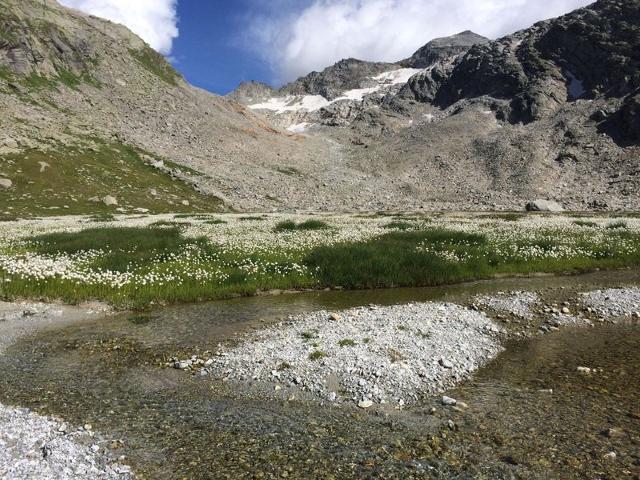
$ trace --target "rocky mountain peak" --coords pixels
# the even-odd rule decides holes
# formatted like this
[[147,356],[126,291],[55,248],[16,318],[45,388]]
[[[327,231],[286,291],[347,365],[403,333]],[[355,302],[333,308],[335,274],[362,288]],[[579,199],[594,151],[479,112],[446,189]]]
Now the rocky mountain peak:
[[393,64],[377,62],[371,62],[350,58],[342,60],[320,72],[313,72],[287,85],[281,89],[280,93],[287,95],[320,95],[328,100],[332,100],[338,97],[345,91],[360,88],[362,80],[382,73],[398,67]]
[[402,65],[413,68],[426,68],[431,66],[438,62],[450,59],[467,51],[474,45],[479,44],[484,44],[490,41],[490,40],[469,30],[451,36],[433,39],[414,53],[410,58],[402,61]]
[[227,97],[242,104],[249,105],[249,104],[258,103],[276,94],[276,90],[270,86],[262,82],[252,81],[247,81],[240,84],[237,89],[230,93]]

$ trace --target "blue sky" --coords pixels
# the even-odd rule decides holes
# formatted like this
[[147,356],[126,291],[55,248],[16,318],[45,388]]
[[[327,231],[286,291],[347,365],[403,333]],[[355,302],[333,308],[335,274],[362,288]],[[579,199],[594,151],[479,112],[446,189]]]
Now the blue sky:
[[206,1],[194,0],[183,0],[178,3],[179,35],[173,42],[173,48],[170,56],[173,64],[192,84],[223,95],[236,88],[239,82],[255,79],[267,82],[272,81],[272,71],[268,61],[258,53],[247,47],[243,31],[247,23],[247,16],[252,8],[250,3],[240,0],[210,0]]
[[405,58],[433,38],[451,35],[469,29],[490,38],[496,38],[530,26],[537,21],[558,16],[589,4],[590,0],[373,0],[57,0],[62,4],[124,24],[172,61],[174,65],[193,84],[219,94],[229,93],[242,81],[255,80],[278,86],[314,70],[320,70],[344,58],[354,57],[365,60],[393,62]]

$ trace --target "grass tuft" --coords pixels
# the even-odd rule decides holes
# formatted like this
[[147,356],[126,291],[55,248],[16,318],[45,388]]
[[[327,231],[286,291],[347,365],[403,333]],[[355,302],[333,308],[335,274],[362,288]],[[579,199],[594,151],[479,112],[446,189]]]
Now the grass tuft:
[[605,228],[613,230],[617,229],[627,229],[628,225],[626,221],[621,220],[610,223]]
[[597,228],[598,226],[597,222],[581,220],[577,220],[573,222],[573,223],[578,226],[593,228]]
[[320,360],[326,357],[327,356],[326,353],[325,353],[321,351],[317,350],[309,354],[308,358],[310,359],[308,360],[316,361]]
[[295,222],[290,220],[286,220],[278,223],[274,229],[275,232],[298,231],[304,231],[325,230],[331,227],[325,222],[317,220],[308,220],[304,222],[298,224]]

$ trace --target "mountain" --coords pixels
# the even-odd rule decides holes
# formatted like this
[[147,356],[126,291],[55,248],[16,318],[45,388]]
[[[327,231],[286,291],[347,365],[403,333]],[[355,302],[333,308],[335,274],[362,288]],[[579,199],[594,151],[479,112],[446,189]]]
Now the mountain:
[[[193,87],[161,56],[125,27],[62,7],[53,0],[0,0],[0,176],[12,183],[10,188],[0,187],[0,212],[24,214],[78,213],[106,209],[103,204],[94,200],[108,195],[118,198],[119,208],[158,211],[194,209],[194,201],[200,209],[235,208],[257,209],[279,203],[266,199],[267,194],[287,196],[289,191],[303,191],[307,185],[277,171],[293,163],[293,158],[307,158],[310,151],[330,162],[333,147],[323,140],[300,138],[279,130],[240,104]],[[191,204],[187,207],[182,205],[183,199]]]
[[[223,209],[260,210],[520,209],[532,198],[554,199],[571,209],[610,208],[639,208],[640,149],[640,0],[601,0],[588,7],[493,41],[470,32],[430,41],[409,58],[390,64],[348,59],[277,89],[257,82],[245,83],[229,96],[220,97],[190,86],[166,60],[125,27],[62,7],[53,0],[0,0],[0,215],[82,213],[114,210],[150,212]],[[105,205],[106,196],[117,197],[118,205]]]
[[410,58],[400,62],[403,66],[422,69],[430,67],[436,63],[450,59],[465,53],[473,46],[489,43],[489,39],[470,31],[465,31],[449,37],[437,38],[429,42],[414,53]]
[[[427,209],[433,205],[466,208],[516,207],[529,198],[551,198],[572,209],[611,208],[637,208],[640,167],[640,1],[600,0],[589,6],[491,42],[469,31],[429,42],[409,58],[393,64],[374,64],[377,70],[368,72],[361,67],[349,80],[334,81],[336,71],[348,72],[342,65],[356,62],[350,59],[247,103],[248,107],[288,130],[339,142],[351,164],[391,179],[390,184],[411,193],[406,205],[415,208],[417,197]],[[322,88],[299,89],[298,85],[310,85],[309,78]]]

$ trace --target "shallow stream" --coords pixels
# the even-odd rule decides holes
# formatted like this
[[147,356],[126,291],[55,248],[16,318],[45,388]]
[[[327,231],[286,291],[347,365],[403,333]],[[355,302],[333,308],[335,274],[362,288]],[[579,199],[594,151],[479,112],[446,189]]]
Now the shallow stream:
[[[509,344],[507,350],[463,385],[448,394],[470,405],[459,411],[439,405],[438,398],[426,398],[419,405],[396,411],[364,411],[348,406],[336,407],[296,400],[266,400],[239,393],[225,383],[161,366],[172,355],[214,351],[218,343],[233,341],[238,335],[280,320],[290,315],[321,309],[336,310],[373,303],[381,305],[433,300],[468,303],[475,294],[512,290],[535,290],[556,300],[597,288],[640,284],[640,272],[628,271],[577,276],[503,279],[440,288],[350,292],[321,292],[250,298],[169,308],[144,316],[127,314],[43,331],[14,343],[0,359],[0,403],[33,408],[41,413],[57,415],[76,425],[92,424],[93,429],[124,442],[117,450],[143,479],[246,478],[373,478],[600,479],[640,478],[640,324],[601,325],[594,328],[570,329]],[[576,372],[579,365],[603,370],[587,377]]]

